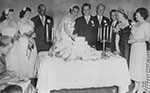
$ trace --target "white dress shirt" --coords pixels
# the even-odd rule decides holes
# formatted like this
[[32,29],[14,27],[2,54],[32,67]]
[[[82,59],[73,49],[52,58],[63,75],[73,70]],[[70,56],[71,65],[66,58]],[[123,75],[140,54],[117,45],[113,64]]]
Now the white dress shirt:
[[104,16],[101,16],[97,15],[97,16],[99,23],[100,24],[101,24],[102,18]]
[[89,23],[91,16],[90,15],[88,16],[84,16],[84,18],[86,19],[87,25]]
[[39,16],[43,25],[44,26],[45,26],[45,22],[46,18],[44,15],[43,18],[40,14]]

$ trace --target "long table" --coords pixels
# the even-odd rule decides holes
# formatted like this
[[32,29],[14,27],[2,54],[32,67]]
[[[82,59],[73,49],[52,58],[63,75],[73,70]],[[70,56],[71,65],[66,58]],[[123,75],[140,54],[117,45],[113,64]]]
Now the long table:
[[60,58],[52,57],[50,57],[46,54],[39,56],[39,60],[40,64],[38,74],[38,79],[36,88],[38,89],[39,93],[50,93],[49,91],[53,90],[66,89],[84,88],[97,87],[104,87],[117,85],[119,87],[123,90],[126,91],[128,91],[128,87],[130,83],[131,83],[128,69],[127,64],[125,59],[119,56],[110,58],[108,59],[101,59],[93,61],[93,60],[84,61],[82,60],[71,61],[67,62]]

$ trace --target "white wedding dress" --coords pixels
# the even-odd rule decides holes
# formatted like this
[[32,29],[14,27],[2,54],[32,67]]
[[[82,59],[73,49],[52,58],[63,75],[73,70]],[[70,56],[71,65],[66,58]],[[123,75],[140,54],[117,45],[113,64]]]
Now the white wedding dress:
[[[18,41],[14,41],[14,43],[13,47],[10,51],[6,57],[6,66],[7,70],[12,71],[13,71],[17,74],[19,71],[19,67],[18,69],[19,65],[19,54],[18,47],[19,49]],[[11,23],[11,24],[7,22],[9,21],[5,20],[0,24],[0,32],[2,35],[6,35],[12,37],[13,39],[14,35],[18,32],[17,24],[14,22]]]
[[[58,29],[58,31],[57,31],[59,34],[58,38],[60,38],[60,41],[64,43],[65,45],[69,45],[73,42],[72,41],[71,37],[67,34],[66,30],[67,28],[70,34],[73,34],[75,21],[72,19],[70,14],[68,13],[67,15],[63,17],[59,24]],[[65,27],[66,25],[66,28]]]
[[56,32],[56,37],[57,41],[56,42],[53,46],[56,48],[57,46],[57,50],[62,50],[66,48],[67,47],[71,47],[74,41],[72,39],[66,31],[66,28],[70,34],[73,34],[75,21],[73,20],[70,14],[71,13],[69,13],[65,15],[60,21],[57,27]]
[[30,50],[28,47],[29,42],[29,38],[22,34],[28,33],[29,31],[33,31],[34,27],[34,24],[30,19],[28,24],[26,23],[21,19],[22,20],[18,23],[18,27],[21,35],[23,35],[23,36],[19,38],[19,43],[20,59],[20,71],[19,75],[20,77],[33,78],[35,77],[34,70],[35,63],[37,55],[37,51],[36,47],[35,42],[33,42],[34,44],[34,48]]

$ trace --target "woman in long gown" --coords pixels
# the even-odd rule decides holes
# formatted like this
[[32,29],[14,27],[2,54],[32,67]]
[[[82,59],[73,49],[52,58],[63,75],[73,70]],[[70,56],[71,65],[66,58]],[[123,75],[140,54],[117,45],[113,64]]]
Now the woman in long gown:
[[[18,35],[18,31],[17,24],[14,22],[13,17],[14,10],[12,9],[8,9],[10,8],[6,9],[2,12],[0,27],[0,32],[2,36],[6,35],[15,39]],[[17,38],[14,43],[14,45],[12,49],[11,49],[9,53],[6,57],[6,66],[7,70],[12,71],[13,71],[17,74],[19,70],[18,66],[19,62],[19,60],[18,55],[19,57],[18,50],[18,43]]]
[[120,23],[118,24],[119,28],[118,36],[116,37],[117,39],[119,35],[119,40],[118,44],[119,46],[119,50],[121,54],[121,56],[125,58],[127,62],[128,67],[129,66],[129,62],[130,48],[130,44],[128,44],[129,37],[131,32],[130,21],[129,22],[128,17],[124,10],[120,9],[122,10],[118,10],[117,12],[118,16],[118,19]]
[[59,47],[60,50],[66,47],[66,46],[70,46],[72,43],[75,37],[75,35],[73,35],[75,20],[76,17],[79,11],[79,7],[77,5],[73,5],[62,18],[59,22],[58,25],[58,26],[56,30],[56,43],[58,44],[54,44],[55,47],[55,45]]
[[145,81],[146,81],[146,60],[147,56],[146,47],[146,41],[149,41],[150,37],[150,27],[149,23],[146,22],[147,16],[148,18],[148,11],[144,8],[138,8],[136,11],[136,16],[135,16],[137,21],[138,21],[133,27],[131,32],[132,32],[130,36],[130,38],[128,42],[131,43],[131,47],[130,62],[130,66],[129,71],[130,69],[130,75],[132,80],[135,81],[135,86],[133,90],[131,90],[135,93],[137,90],[138,92],[139,93],[143,93],[142,83]]
[[33,28],[34,30],[34,23],[29,19],[31,14],[31,9],[28,7],[26,7],[22,9],[19,16],[21,18],[19,22],[18,23],[19,33],[20,31],[19,45],[20,47],[18,48],[20,53],[20,71],[19,76],[29,78],[34,78],[35,74],[34,76],[34,70],[35,62],[37,55],[37,51],[35,43],[33,37],[34,39],[35,35]]

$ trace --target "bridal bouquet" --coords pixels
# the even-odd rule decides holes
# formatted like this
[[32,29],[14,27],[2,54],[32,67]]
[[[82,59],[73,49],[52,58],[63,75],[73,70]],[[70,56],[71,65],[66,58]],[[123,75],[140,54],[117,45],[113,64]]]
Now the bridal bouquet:
[[27,33],[22,34],[28,38],[28,49],[31,50],[34,48],[34,39],[32,39],[36,37],[34,32],[32,31],[30,31]]

